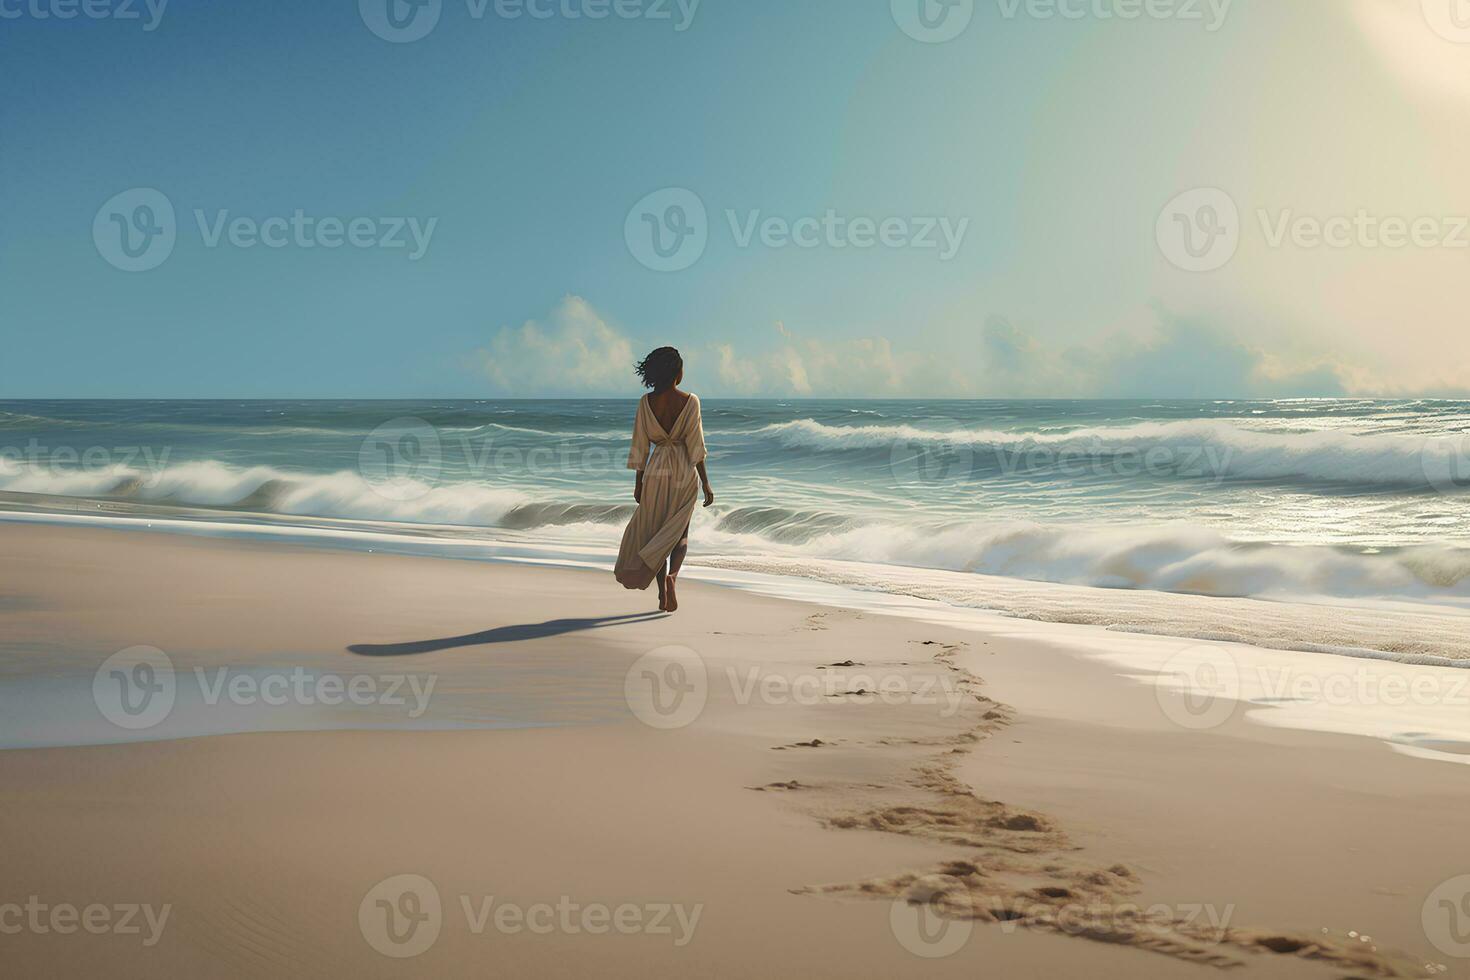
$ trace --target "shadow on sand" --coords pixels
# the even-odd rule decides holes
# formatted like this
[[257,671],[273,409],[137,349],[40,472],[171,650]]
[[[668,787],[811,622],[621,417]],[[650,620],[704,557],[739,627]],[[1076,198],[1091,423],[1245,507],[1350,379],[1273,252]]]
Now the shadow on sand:
[[668,613],[656,612],[640,613],[590,618],[574,618],[550,620],[540,623],[497,627],[477,633],[459,636],[389,644],[355,644],[347,648],[350,653],[365,656],[401,656],[422,654],[457,648],[545,638],[609,626],[643,622],[666,617]]

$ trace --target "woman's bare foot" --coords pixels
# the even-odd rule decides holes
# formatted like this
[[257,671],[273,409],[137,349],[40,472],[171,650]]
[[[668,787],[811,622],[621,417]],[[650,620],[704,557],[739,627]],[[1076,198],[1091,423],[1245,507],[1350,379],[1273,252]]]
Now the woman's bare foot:
[[673,612],[677,610],[678,605],[675,588],[675,576],[667,576],[667,583],[664,602],[662,608],[668,612]]
[[657,579],[658,593],[658,607],[659,611],[668,611],[666,608],[666,590],[665,577],[661,576]]

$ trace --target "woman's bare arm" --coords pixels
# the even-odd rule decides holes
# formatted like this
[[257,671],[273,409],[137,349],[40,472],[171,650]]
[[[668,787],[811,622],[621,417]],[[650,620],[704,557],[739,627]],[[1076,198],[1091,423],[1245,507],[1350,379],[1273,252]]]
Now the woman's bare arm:
[[697,465],[697,469],[704,491],[705,496],[704,507],[712,506],[715,501],[715,496],[711,486],[705,463],[704,461],[700,461]]

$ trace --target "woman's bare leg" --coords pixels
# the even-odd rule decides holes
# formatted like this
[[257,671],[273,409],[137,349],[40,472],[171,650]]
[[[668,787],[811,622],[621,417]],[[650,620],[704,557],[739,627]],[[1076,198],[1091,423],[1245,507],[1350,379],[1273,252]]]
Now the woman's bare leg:
[[666,611],[666,562],[661,562],[656,574],[656,578],[658,589],[659,602],[658,607],[660,611]]
[[671,553],[669,560],[669,569],[667,579],[667,596],[665,608],[670,612],[675,611],[678,607],[675,589],[675,580],[688,551],[688,536],[689,530],[687,526],[684,534]]
[[687,527],[684,535],[671,553],[669,563],[669,574],[670,578],[677,576],[687,554],[689,542]]

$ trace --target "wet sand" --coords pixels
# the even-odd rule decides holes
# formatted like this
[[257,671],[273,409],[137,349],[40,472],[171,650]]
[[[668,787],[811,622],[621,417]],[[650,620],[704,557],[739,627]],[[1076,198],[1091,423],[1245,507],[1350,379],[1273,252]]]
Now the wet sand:
[[[1371,739],[1268,728],[1238,720],[1198,733],[1172,725],[1149,688],[1033,636],[973,632],[684,582],[678,615],[651,616],[651,595],[623,593],[605,572],[398,557],[127,531],[0,525],[0,668],[8,691],[23,691],[50,738],[86,743],[0,751],[0,827],[8,846],[0,913],[0,949],[16,975],[283,976],[677,975],[1187,977],[1227,967],[1261,977],[1426,975],[1425,962],[1445,962],[1421,916],[1431,890],[1458,873],[1456,835],[1470,798],[1459,767],[1402,756]],[[163,653],[173,674],[173,711],[148,728],[119,728],[108,685],[92,685],[107,658],[142,646]],[[420,715],[387,694],[391,677],[416,677],[430,693]]]

